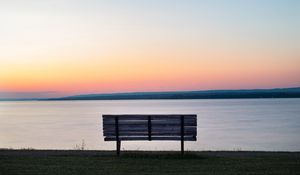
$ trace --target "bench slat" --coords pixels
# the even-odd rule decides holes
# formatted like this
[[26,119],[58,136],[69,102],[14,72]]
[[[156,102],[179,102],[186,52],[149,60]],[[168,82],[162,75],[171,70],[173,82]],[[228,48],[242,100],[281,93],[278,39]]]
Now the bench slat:
[[[154,127],[181,127],[181,123],[179,122],[166,122],[168,121],[158,122],[159,121],[155,122],[151,121],[151,126]],[[122,127],[137,127],[144,126],[148,127],[148,121],[146,122],[125,122],[119,121],[119,126]],[[196,127],[197,125],[197,123],[195,122],[184,122],[184,126],[187,127],[193,126]],[[103,124],[103,128],[114,128],[115,126],[115,124],[113,123],[105,123],[107,124]]]
[[[157,120],[151,119],[151,122],[155,124],[156,123],[175,123],[180,124],[181,122],[181,120],[179,119],[171,119]],[[119,124],[136,123],[147,123],[148,120],[122,120],[118,119],[119,123]],[[103,124],[115,124],[115,119],[110,119],[108,120],[103,120]],[[196,119],[184,119],[184,123],[195,123],[197,122]]]
[[172,115],[167,116],[161,115],[154,115],[150,117],[154,120],[172,119],[179,119],[180,121],[181,117],[182,116],[184,116],[185,119],[196,119],[196,115]]
[[154,120],[160,120],[175,119],[179,119],[180,121],[181,116],[184,116],[185,119],[196,119],[196,115],[107,115],[103,115],[103,120],[112,120],[116,117],[118,117],[120,121],[121,120],[147,120],[148,118],[148,116],[151,116],[151,119]]
[[[118,138],[122,141],[135,141],[144,140],[148,140],[148,137],[138,136],[129,137],[125,136],[121,136]],[[179,136],[170,137],[170,136],[165,137],[161,136],[163,137],[158,136],[154,136],[150,138],[153,140],[181,140],[181,137]],[[196,141],[196,137],[194,136],[185,136],[184,139],[186,141]],[[107,141],[116,141],[116,137],[105,137],[104,140]]]
[[196,117],[196,114],[104,114],[101,116],[109,118],[110,117],[116,117],[114,116],[123,117],[141,117],[145,116],[160,117],[158,118],[165,117],[178,117],[182,116],[191,117]]
[[[181,132],[175,132],[170,131],[166,132],[152,132],[151,135],[154,136],[180,136],[181,134]],[[122,136],[148,136],[148,132],[120,132],[119,135]],[[116,133],[114,132],[106,132],[105,131],[104,136],[116,136]],[[192,135],[190,136],[194,136],[197,134],[194,132],[185,131],[185,136]]]
[[[181,129],[181,127],[179,126],[172,126],[168,127],[160,126],[153,126],[152,129],[153,131],[157,130],[157,131],[172,130],[176,130],[180,131]],[[185,126],[184,129],[185,131],[190,130],[196,130],[196,126]]]
[[[115,119],[117,117],[120,119],[118,120],[147,120],[149,116],[150,116],[152,120],[180,120],[181,118],[181,116],[159,116],[161,117],[157,116],[146,115],[144,116],[127,116],[125,117],[119,116],[103,117],[103,120],[107,120],[107,121]],[[187,120],[197,119],[196,118],[196,116],[190,116],[192,117],[186,116],[182,116]]]
[[[128,126],[119,126],[119,132],[126,131],[148,131],[148,126],[138,125],[134,127]],[[179,126],[171,126],[167,127],[163,126],[153,126],[152,128],[152,132],[170,131],[181,131],[181,127]],[[184,129],[186,131],[196,131],[196,126],[185,126]],[[110,131],[115,132],[115,128],[111,127],[107,127],[109,128],[104,128],[104,131]]]
[[[173,119],[169,119],[171,120],[151,120],[151,123],[154,124],[176,124],[180,125],[181,124],[181,120],[175,119],[177,120]],[[148,122],[148,120],[119,120],[119,125],[126,124],[147,124]],[[194,119],[184,119],[184,124],[186,125],[191,124],[195,124],[198,122]],[[115,119],[111,120],[107,120],[103,121],[103,124],[106,125],[115,125]]]

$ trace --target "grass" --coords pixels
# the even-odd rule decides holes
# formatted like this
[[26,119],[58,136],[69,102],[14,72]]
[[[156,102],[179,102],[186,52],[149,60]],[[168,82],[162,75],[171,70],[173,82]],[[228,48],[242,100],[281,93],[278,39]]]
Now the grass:
[[25,150],[0,150],[0,175],[22,175],[20,174],[37,175],[41,174],[44,175],[93,175],[97,174],[112,175],[133,175],[160,174],[164,175],[175,174],[182,174],[186,175],[193,174],[210,175],[221,174],[225,175],[237,174],[241,174],[245,175],[250,174],[281,174],[286,175],[300,174],[300,153],[268,152],[190,152],[183,156],[175,152],[125,152],[119,157],[115,156],[114,152],[100,151],[69,151]]

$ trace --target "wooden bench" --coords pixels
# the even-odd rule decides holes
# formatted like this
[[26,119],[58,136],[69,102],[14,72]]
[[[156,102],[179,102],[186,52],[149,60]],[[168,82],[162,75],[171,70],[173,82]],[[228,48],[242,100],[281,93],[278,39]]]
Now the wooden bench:
[[197,131],[197,115],[189,114],[165,115],[159,115],[103,115],[103,133],[105,141],[116,141],[116,151],[119,156],[120,152],[121,141],[133,141],[150,140],[148,141],[157,140],[174,140],[181,141],[181,153],[184,154],[184,141],[196,141]]

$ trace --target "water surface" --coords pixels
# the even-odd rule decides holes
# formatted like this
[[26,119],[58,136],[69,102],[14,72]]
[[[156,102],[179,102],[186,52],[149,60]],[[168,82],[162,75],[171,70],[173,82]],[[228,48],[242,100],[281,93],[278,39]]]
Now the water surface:
[[[84,140],[86,149],[109,150],[115,149],[115,142],[103,142],[101,114],[168,114],[185,113],[198,115],[198,134],[196,142],[186,142],[185,147],[188,150],[253,150],[276,151],[300,151],[300,99],[223,99],[221,100],[152,100],[96,101],[38,101],[0,102],[0,148],[25,148],[48,149],[73,149]],[[180,150],[180,142],[176,141],[139,141],[137,142],[122,142],[122,149],[131,150]]]

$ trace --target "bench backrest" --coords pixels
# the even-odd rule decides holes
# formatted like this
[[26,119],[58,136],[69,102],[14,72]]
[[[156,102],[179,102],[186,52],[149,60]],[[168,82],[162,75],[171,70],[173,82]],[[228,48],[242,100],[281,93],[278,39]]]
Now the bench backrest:
[[103,115],[103,133],[105,141],[128,140],[177,140],[192,141],[196,141],[197,131],[197,115],[183,114],[184,115],[178,115]]

